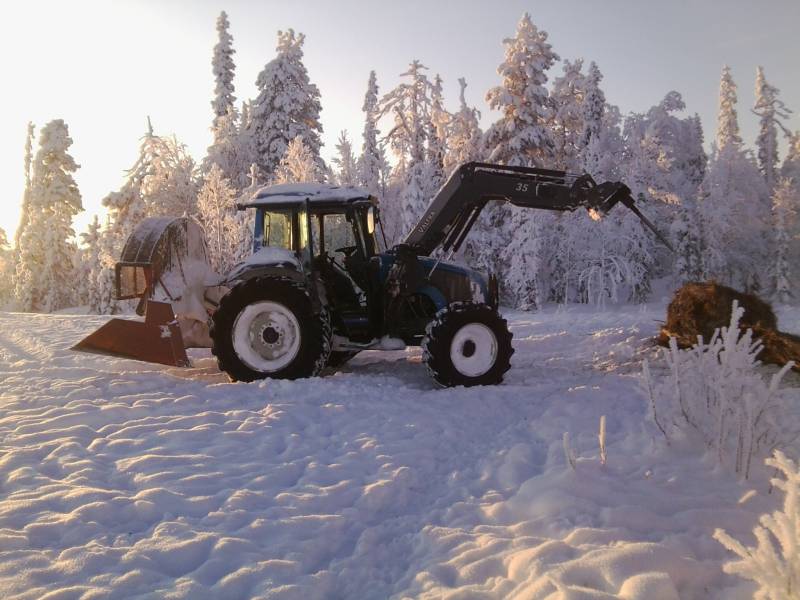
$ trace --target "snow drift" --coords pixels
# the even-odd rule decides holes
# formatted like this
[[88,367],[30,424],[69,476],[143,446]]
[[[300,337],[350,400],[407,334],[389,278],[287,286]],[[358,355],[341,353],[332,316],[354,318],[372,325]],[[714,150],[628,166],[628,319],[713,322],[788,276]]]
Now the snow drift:
[[[637,311],[546,310],[537,314],[508,313],[517,348],[504,386],[437,390],[419,365],[419,350],[361,353],[340,373],[312,380],[229,383],[205,350],[193,351],[194,369],[177,369],[66,351],[69,345],[106,320],[101,317],[0,314],[0,587],[4,598],[172,597],[177,598],[555,598],[751,598],[753,584],[721,570],[730,553],[711,536],[717,527],[748,544],[759,514],[774,510],[780,500],[767,493],[767,476],[757,470],[744,485],[691,448],[666,448],[647,421],[648,408],[637,381],[642,358],[656,353],[651,344],[663,304]],[[600,464],[597,434],[601,415],[606,415],[606,464]],[[575,471],[565,464],[561,438],[567,430],[576,459]]]

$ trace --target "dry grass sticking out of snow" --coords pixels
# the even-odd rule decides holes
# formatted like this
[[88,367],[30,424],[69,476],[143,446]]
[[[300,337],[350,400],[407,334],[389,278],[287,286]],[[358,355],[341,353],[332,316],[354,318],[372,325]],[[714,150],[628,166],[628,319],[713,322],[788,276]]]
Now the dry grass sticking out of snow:
[[[418,352],[362,352],[340,372],[327,377],[289,382],[228,383],[206,351],[194,353],[195,368],[180,369],[70,352],[67,347],[105,321],[103,317],[0,314],[0,595],[4,598],[172,597],[177,598],[567,598],[747,598],[754,585],[722,570],[729,553],[711,537],[718,527],[747,542],[760,514],[775,510],[776,497],[762,492],[741,503],[746,486],[689,447],[666,446],[648,422],[648,406],[638,383],[642,359],[657,354],[651,343],[664,305],[598,311],[578,308],[509,314],[516,351],[505,384],[496,387],[440,390],[428,378]],[[575,468],[564,468],[563,434],[567,430]],[[747,487],[767,488],[766,474],[755,467]],[[597,425],[604,414],[603,452],[609,460],[602,466]]]

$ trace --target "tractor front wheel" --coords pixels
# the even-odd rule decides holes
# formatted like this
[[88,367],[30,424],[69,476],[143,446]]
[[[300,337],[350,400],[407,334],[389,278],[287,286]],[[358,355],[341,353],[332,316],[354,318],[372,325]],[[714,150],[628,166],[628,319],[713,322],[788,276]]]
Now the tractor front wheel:
[[510,367],[510,358],[514,351],[511,344],[512,336],[505,320],[496,311],[486,304],[466,303],[455,303],[440,310],[426,328],[426,334],[422,343],[423,359],[434,379],[441,385],[447,387],[460,385],[469,386],[499,384]]
[[331,328],[328,314],[325,310],[315,315],[309,296],[301,283],[285,278],[254,278],[240,283],[221,299],[219,306],[213,315],[210,330],[212,341],[212,352],[217,358],[220,369],[224,371],[235,381],[252,381],[265,378],[294,379],[317,375],[327,362],[331,346]]

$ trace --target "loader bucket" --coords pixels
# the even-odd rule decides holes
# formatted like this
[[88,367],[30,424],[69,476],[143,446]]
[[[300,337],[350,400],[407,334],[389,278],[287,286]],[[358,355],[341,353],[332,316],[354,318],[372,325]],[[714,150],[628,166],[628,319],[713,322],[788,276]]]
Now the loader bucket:
[[145,318],[144,322],[124,319],[112,319],[70,349],[74,350],[181,367],[190,366],[183,342],[178,322],[169,303],[159,302],[150,300],[146,302]]

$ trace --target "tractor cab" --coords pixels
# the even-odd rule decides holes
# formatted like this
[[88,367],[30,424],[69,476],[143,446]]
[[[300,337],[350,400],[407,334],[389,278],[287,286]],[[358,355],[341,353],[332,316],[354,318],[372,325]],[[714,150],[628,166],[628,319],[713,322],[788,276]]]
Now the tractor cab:
[[289,264],[289,252],[296,260],[295,265],[305,277],[318,284],[318,293],[331,314],[333,328],[351,339],[367,341],[373,338],[379,319],[375,307],[380,305],[380,261],[371,261],[379,252],[375,229],[379,225],[377,200],[362,188],[319,184],[281,184],[263,188],[239,208],[255,208],[254,254],[248,262],[249,271],[258,257],[264,257],[265,265],[281,259],[280,249],[285,251],[287,259],[282,266]]
[[419,345],[424,337],[426,326],[438,311],[453,302],[489,301],[495,309],[485,277],[471,269],[427,256],[418,256],[415,248],[403,244],[381,252],[375,230],[381,227],[376,199],[362,188],[314,184],[281,184],[261,188],[242,208],[256,208],[254,254],[228,278],[231,283],[243,276],[275,276],[279,260],[281,268],[292,267],[302,276],[310,293],[329,313],[334,334],[353,347],[369,348],[382,338],[390,338],[405,345]]

